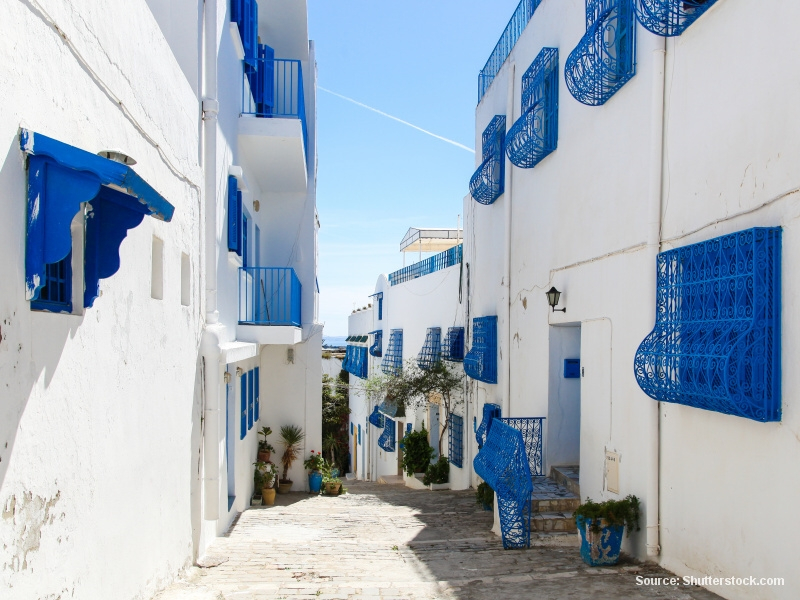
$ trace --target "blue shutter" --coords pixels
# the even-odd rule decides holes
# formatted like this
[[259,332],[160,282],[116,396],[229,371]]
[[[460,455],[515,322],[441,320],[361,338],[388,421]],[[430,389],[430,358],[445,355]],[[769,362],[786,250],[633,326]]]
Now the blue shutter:
[[258,66],[260,71],[259,76],[259,92],[260,98],[257,102],[257,112],[258,116],[265,116],[274,113],[275,97],[274,83],[275,75],[275,64],[274,60],[275,54],[274,49],[267,45],[261,44],[258,49],[258,53],[259,61]]
[[254,421],[258,423],[260,416],[260,394],[259,371],[259,367],[254,368]]
[[[249,267],[248,239],[248,227],[249,223],[246,215],[242,214],[241,226],[242,234],[241,254],[243,259],[243,267]],[[239,193],[239,197],[241,198],[241,193]],[[241,205],[241,201],[239,201],[240,207]]]
[[234,252],[241,256],[241,194],[238,190],[238,183],[236,177],[232,176],[228,177],[228,250]]
[[240,379],[240,403],[241,407],[240,428],[240,441],[245,438],[247,431],[247,378],[243,375]]
[[252,369],[246,374],[248,383],[248,430],[252,429],[254,422],[254,373]]

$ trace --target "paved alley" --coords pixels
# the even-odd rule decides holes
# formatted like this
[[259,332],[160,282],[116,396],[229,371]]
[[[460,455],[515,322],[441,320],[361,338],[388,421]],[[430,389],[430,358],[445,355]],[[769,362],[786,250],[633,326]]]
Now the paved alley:
[[589,568],[582,562],[573,537],[554,545],[552,540],[537,539],[528,551],[504,551],[500,539],[490,532],[492,516],[475,504],[473,491],[415,491],[402,486],[350,482],[349,493],[338,497],[296,495],[279,496],[275,506],[246,510],[233,525],[228,536],[217,539],[201,562],[209,566],[190,569],[184,578],[157,596],[157,600],[262,600],[284,598],[506,599],[617,598],[710,599],[719,597],[701,588],[637,586],[635,576],[659,577],[668,573],[656,567],[625,562],[614,568]]

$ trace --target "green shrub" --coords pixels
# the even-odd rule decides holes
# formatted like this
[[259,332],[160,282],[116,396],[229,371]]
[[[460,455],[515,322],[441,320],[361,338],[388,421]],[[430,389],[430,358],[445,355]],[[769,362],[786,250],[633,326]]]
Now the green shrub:
[[630,536],[631,530],[639,531],[640,504],[638,498],[633,495],[628,495],[624,500],[610,500],[600,503],[595,503],[589,498],[574,511],[574,516],[592,520],[591,531],[598,533],[601,529],[599,519],[605,520],[608,525],[618,525],[627,527],[626,536]]
[[403,449],[402,466],[406,473],[411,477],[415,473],[425,472],[430,464],[434,451],[428,442],[428,433],[423,426],[422,431],[413,431],[405,435],[403,439]]
[[446,456],[440,456],[438,461],[436,463],[428,465],[423,481],[424,485],[449,483],[449,462]]
[[493,506],[494,498],[494,491],[487,482],[481,482],[478,486],[476,490],[476,502],[481,505]]

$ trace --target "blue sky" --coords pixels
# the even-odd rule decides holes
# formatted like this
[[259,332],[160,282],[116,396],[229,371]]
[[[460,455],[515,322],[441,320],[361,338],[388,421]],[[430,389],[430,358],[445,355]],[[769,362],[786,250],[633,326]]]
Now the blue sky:
[[[319,243],[320,320],[325,322],[325,336],[338,336],[347,334],[347,317],[355,306],[366,306],[379,273],[388,273],[404,265],[398,244],[409,227],[455,227],[475,164],[473,154],[320,89],[317,96],[318,152],[319,163],[317,201],[321,224]],[[477,97],[477,77],[520,0],[408,0],[399,3],[380,0],[308,0],[310,38],[315,41],[319,86],[389,114],[470,148],[474,146],[474,113]],[[415,261],[418,255],[408,254],[408,264]]]

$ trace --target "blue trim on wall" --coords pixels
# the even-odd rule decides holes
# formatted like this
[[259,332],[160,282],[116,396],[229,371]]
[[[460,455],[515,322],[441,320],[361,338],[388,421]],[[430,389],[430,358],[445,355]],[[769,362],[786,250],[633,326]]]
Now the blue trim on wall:
[[497,316],[492,316],[473,318],[472,346],[464,359],[464,370],[469,377],[486,383],[497,384]]

